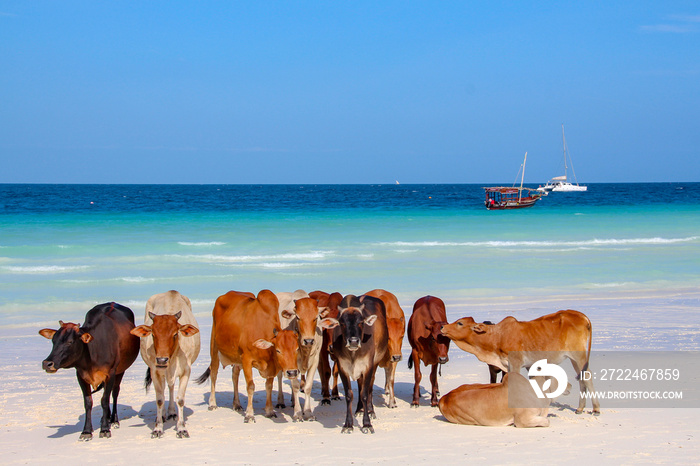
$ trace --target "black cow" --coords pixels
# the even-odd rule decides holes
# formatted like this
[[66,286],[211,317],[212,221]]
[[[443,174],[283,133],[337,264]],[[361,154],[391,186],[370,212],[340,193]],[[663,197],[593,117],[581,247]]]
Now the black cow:
[[[110,425],[118,427],[117,400],[124,372],[135,360],[139,351],[140,339],[129,332],[135,328],[133,311],[126,307],[113,302],[94,306],[86,315],[84,325],[60,322],[59,330],[43,329],[38,333],[53,342],[53,350],[41,365],[47,373],[54,373],[60,368],[75,368],[79,384],[83,394],[85,410],[85,424],[79,440],[92,440],[92,394],[104,387],[104,391],[101,401],[103,415],[101,420],[100,437],[111,437]],[[110,414],[110,394],[113,398],[113,408]]]
[[379,299],[368,296],[357,297],[353,295],[346,295],[338,307],[339,313],[337,319],[328,317],[320,321],[323,328],[334,328],[331,346],[331,355],[337,363],[346,398],[347,408],[346,420],[342,430],[343,434],[352,432],[354,420],[351,407],[353,396],[351,381],[357,380],[359,394],[356,412],[364,411],[361,431],[374,433],[369,416],[376,418],[372,401],[373,382],[377,368],[388,361],[390,356],[388,349],[388,333],[386,321],[386,312],[383,302]]

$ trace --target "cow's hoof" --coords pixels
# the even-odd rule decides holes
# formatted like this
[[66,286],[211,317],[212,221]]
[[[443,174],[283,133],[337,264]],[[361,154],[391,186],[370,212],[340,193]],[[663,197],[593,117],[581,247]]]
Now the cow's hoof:
[[302,422],[304,421],[304,417],[300,414],[295,414],[297,415],[294,415],[292,419],[293,419],[294,422]]
[[388,408],[397,408],[397,406],[396,402],[392,402],[394,403],[389,403],[387,404]]
[[254,416],[250,415],[251,416],[246,416],[244,419],[244,423],[248,423],[252,421],[254,424],[256,421]]
[[111,428],[113,429],[117,429],[121,426],[120,425],[119,421],[115,421],[111,423]]
[[346,433],[348,434],[353,432],[353,426],[346,426],[342,428],[341,433]]
[[335,395],[331,397],[331,400],[339,400],[342,398],[338,395]]
[[579,415],[583,413],[583,409],[577,409],[575,412],[575,414]]
[[320,404],[323,405],[331,405],[331,403],[330,399],[326,399],[324,398],[321,402]]
[[210,405],[208,408],[209,411],[212,411],[217,409],[219,407],[215,405]]
[[439,406],[439,402],[431,402],[431,407],[433,407],[434,408]]
[[267,418],[276,418],[278,417],[276,412],[272,411],[274,412],[268,413],[266,413],[265,416]]
[[82,433],[79,438],[80,441],[88,441],[92,440],[93,436],[93,434],[91,433]]
[[153,439],[159,438],[158,439],[163,437],[163,431],[153,431],[151,437]]
[[282,409],[286,408],[286,405],[283,403],[279,403],[277,404],[276,404],[275,408]]
[[365,426],[361,427],[361,432],[365,434],[370,433],[374,434],[374,430],[372,426],[371,425],[369,426]]
[[594,410],[592,414],[595,416],[600,416],[601,412],[599,411]]
[[178,431],[176,435],[178,439],[179,438],[189,438],[190,436],[187,430],[180,430],[182,431]]
[[310,414],[304,414],[304,420],[309,421],[315,421],[317,420],[314,414],[308,413]]
[[109,431],[101,431],[99,435],[99,438],[111,438],[111,432]]
[[168,415],[166,420],[170,420],[175,419],[177,418],[177,414],[170,414]]
[[412,407],[410,408],[417,408],[419,407],[419,403],[413,402],[412,402],[410,406]]
[[240,413],[245,411],[244,410],[240,405],[238,406],[233,406],[233,410]]

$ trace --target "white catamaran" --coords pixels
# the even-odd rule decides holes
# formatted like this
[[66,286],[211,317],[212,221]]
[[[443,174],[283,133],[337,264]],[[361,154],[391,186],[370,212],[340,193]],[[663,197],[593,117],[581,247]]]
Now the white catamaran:
[[[551,179],[545,185],[538,188],[538,191],[543,192],[548,192],[552,191],[557,192],[580,192],[587,191],[587,186],[579,185],[576,178],[572,160],[571,159],[566,142],[563,123],[562,125],[562,134],[564,158],[564,168],[565,174],[562,176],[558,176]],[[570,164],[574,179],[575,185],[568,181],[568,168]]]

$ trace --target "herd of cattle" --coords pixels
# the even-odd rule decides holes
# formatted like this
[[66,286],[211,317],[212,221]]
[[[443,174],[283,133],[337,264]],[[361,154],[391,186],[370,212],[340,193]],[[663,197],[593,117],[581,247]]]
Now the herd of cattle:
[[[322,404],[330,404],[332,399],[339,399],[337,377],[342,380],[347,410],[342,432],[352,432],[354,423],[351,381],[357,381],[358,397],[355,414],[362,413],[361,432],[374,432],[371,421],[375,417],[372,392],[377,368],[385,368],[387,407],[395,408],[394,379],[405,331],[412,349],[408,367],[414,369],[415,381],[411,407],[418,407],[420,398],[421,363],[430,367],[431,406],[437,407],[449,422],[480,425],[549,426],[547,411],[550,403],[534,402],[524,407],[509,407],[508,394],[515,386],[532,393],[528,380],[519,373],[522,367],[528,368],[546,354],[570,359],[577,374],[587,369],[592,337],[590,320],[582,313],[571,310],[561,311],[522,323],[511,316],[496,324],[476,322],[469,316],[448,324],[443,300],[429,295],[416,300],[407,327],[404,314],[395,295],[384,290],[373,290],[360,296],[320,292],[277,293],[265,289],[257,294],[231,291],[219,297],[214,305],[210,350],[211,361],[206,371],[195,381],[201,384],[210,379],[209,410],[216,409],[216,384],[219,367],[232,365],[234,409],[243,412],[238,393],[239,374],[243,370],[247,392],[244,422],[255,421],[252,402],[254,393],[253,368],[265,379],[266,396],[265,417],[277,417],[272,405],[272,387],[278,378],[277,408],[285,407],[281,378],[290,379],[294,421],[315,420],[310,391],[317,370],[322,384]],[[192,366],[200,351],[200,335],[189,299],[175,290],[153,296],[147,301],[144,324],[136,327],[132,310],[115,302],[97,305],[87,313],[83,325],[60,322],[59,330],[43,329],[38,332],[53,343],[52,351],[43,362],[43,369],[51,374],[61,368],[75,367],[85,406],[85,422],[80,440],[92,439],[92,394],[103,388],[100,437],[111,437],[110,428],[118,425],[117,400],[124,371],[133,364],[139,351],[148,368],[144,384],[155,386],[157,412],[152,438],[162,438],[164,419],[176,419],[177,438],[188,437],[184,414],[185,394]],[[489,365],[491,384],[465,384],[439,398],[438,367],[447,362],[450,341]],[[594,391],[590,381],[580,380],[580,391]],[[164,413],[166,383],[170,392],[167,418]],[[577,414],[585,408],[585,396],[580,398]],[[597,400],[593,399],[593,414],[601,412]],[[496,383],[498,372],[503,372],[500,383]],[[179,392],[173,396],[177,379]],[[303,409],[299,392],[304,394]]]

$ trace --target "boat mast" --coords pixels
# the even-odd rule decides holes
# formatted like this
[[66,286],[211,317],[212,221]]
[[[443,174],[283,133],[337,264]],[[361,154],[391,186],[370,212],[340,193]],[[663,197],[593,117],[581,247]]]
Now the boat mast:
[[567,148],[564,131],[564,127],[562,123],[562,129],[563,149],[564,154],[565,174],[565,181],[568,182],[567,161]]
[[527,157],[527,153],[526,151],[523,164],[522,169],[521,183],[519,191],[519,197],[518,201],[519,203],[521,202],[522,194],[522,190],[524,178],[525,166]]

